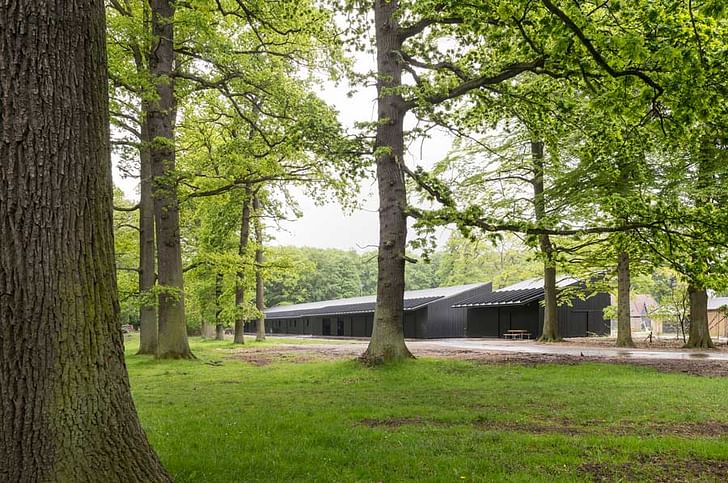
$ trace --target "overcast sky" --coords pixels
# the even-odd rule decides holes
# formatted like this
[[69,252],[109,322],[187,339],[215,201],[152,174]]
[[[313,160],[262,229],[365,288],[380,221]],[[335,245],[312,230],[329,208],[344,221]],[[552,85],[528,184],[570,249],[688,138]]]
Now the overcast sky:
[[[280,228],[269,226],[268,233],[275,238],[271,244],[330,248],[353,249],[359,251],[373,249],[378,245],[378,213],[377,188],[374,180],[367,180],[362,185],[360,196],[362,208],[347,214],[335,203],[318,206],[302,193],[298,198],[303,216],[295,221],[286,221],[281,223]],[[336,86],[330,83],[326,83],[320,86],[319,96],[339,111],[339,117],[344,126],[353,126],[354,122],[373,121],[376,117],[376,90],[373,86],[359,89],[352,98],[347,96],[350,86],[346,84]],[[406,162],[411,169],[417,166],[430,167],[446,155],[451,145],[451,136],[441,130],[431,132],[432,137],[412,144],[409,148]],[[129,198],[138,198],[136,191],[137,180],[123,179],[115,168],[114,173],[114,182],[121,187]],[[357,63],[357,70],[364,72],[375,64],[373,57],[361,55]],[[440,238],[446,239],[447,230],[442,230]],[[408,120],[411,127],[414,121],[410,116]]]

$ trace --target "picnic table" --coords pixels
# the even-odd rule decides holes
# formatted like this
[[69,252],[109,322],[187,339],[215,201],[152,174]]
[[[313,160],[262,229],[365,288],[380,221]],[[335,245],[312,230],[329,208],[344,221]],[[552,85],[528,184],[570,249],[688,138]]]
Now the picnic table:
[[503,335],[504,338],[509,339],[531,339],[531,334],[528,330],[518,329],[513,329],[511,330],[507,330]]

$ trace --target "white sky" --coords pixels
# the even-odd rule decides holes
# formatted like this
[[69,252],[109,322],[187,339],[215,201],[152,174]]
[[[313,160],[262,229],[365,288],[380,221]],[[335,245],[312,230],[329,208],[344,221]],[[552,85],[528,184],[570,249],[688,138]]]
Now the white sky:
[[[318,206],[302,192],[297,197],[303,216],[294,221],[285,221],[280,224],[280,229],[270,226],[267,231],[274,239],[271,244],[348,249],[360,251],[374,249],[378,243],[378,214],[377,187],[374,180],[367,180],[362,185],[362,190],[360,194],[361,208],[347,214],[334,202]],[[340,121],[346,126],[353,126],[355,122],[375,121],[376,116],[376,90],[374,86],[359,89],[352,98],[346,95],[352,87],[345,83],[337,86],[331,83],[325,83],[317,94],[323,99],[338,110]],[[412,144],[407,153],[406,162],[411,169],[417,166],[430,167],[445,156],[450,148],[453,137],[443,130],[430,132],[431,137]],[[114,183],[122,188],[128,198],[137,199],[137,179],[122,179],[115,165],[114,172]],[[358,60],[357,67],[359,71],[365,71],[375,64],[374,57],[362,55]],[[439,240],[446,240],[448,231],[443,228]],[[407,119],[409,127],[413,127],[413,117]]]

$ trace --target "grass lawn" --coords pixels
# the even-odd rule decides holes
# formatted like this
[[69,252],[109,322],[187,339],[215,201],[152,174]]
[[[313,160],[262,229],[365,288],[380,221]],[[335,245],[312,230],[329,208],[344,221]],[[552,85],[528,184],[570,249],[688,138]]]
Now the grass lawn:
[[[279,362],[259,367],[231,358],[229,342],[190,341],[199,361],[158,361],[136,354],[136,339],[127,342],[127,359],[135,400],[148,437],[177,481],[214,482],[251,481],[658,481],[725,481],[728,469],[728,379],[659,373],[649,368],[599,364],[521,366],[449,360],[420,359],[391,367],[371,369],[352,361]],[[249,343],[246,348],[269,347],[277,342]],[[222,360],[221,366],[205,363]]]

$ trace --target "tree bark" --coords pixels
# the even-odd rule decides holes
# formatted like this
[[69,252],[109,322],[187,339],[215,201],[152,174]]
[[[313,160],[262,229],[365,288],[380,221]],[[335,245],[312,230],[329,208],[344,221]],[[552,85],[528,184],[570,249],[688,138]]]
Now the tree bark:
[[[245,320],[244,310],[245,302],[245,272],[242,266],[236,275],[236,285],[235,302],[238,313],[235,323],[234,344],[245,344],[244,334]],[[246,188],[242,206],[240,235],[238,251],[242,265],[247,253],[247,248],[250,235],[250,197],[249,192]]]
[[175,67],[174,34],[174,3],[170,0],[150,0],[154,46],[150,55],[150,70],[155,86],[157,98],[151,102],[147,119],[151,138],[150,155],[152,170],[158,269],[158,280],[160,288],[158,308],[158,343],[157,358],[194,358],[188,344],[184,304],[184,294],[176,176],[175,169],[175,140],[176,104],[173,75]]
[[253,199],[253,208],[255,216],[255,225],[254,225],[256,241],[255,262],[256,292],[256,308],[260,313],[256,330],[256,341],[264,341],[266,338],[264,309],[265,311],[264,296],[264,289],[263,266],[264,262],[263,243],[263,229],[260,214],[260,202],[256,195]]
[[377,86],[378,98],[378,122],[375,146],[379,201],[379,232],[377,298],[372,335],[367,349],[361,357],[363,361],[375,364],[413,358],[405,343],[403,321],[405,275],[406,217],[405,211],[407,203],[403,169],[401,165],[404,161],[404,138],[403,123],[407,108],[400,94],[392,91],[401,85],[402,68],[398,60],[402,44],[397,15],[399,1],[376,0],[374,4],[378,78]]
[[[539,235],[539,245],[544,258],[544,320],[542,334],[538,341],[542,342],[551,342],[561,340],[558,322],[556,277],[555,256],[555,250],[548,234]],[[537,224],[543,223],[546,217],[546,203],[544,191],[544,145],[542,141],[530,141],[534,176],[532,183],[534,194],[534,207],[535,219]]]
[[151,139],[149,135],[146,118],[146,113],[148,109],[148,102],[143,101],[141,125],[140,153],[140,228],[139,232],[140,248],[139,275],[139,286],[141,298],[140,311],[140,343],[139,354],[156,354],[158,341],[158,325],[156,304],[151,302],[151,292],[156,281],[155,264],[154,209],[154,203],[152,195],[152,173],[149,149]]
[[631,321],[630,298],[631,283],[630,278],[630,260],[629,255],[626,251],[622,251],[618,254],[617,275],[618,282],[617,305],[617,338],[616,345],[619,347],[635,347],[632,337],[631,332]]
[[691,348],[716,348],[710,336],[707,306],[708,298],[706,289],[690,284],[688,290],[690,305],[690,324],[688,341],[684,347]]
[[144,436],[130,393],[121,334],[114,257],[104,1],[10,0],[0,3],[0,238],[0,463],[0,481],[171,481]]
[[215,325],[216,333],[215,340],[224,340],[224,325],[221,320],[222,307],[221,304],[222,290],[223,274],[217,272],[215,282],[215,309],[216,307],[215,317],[216,327]]
[[[705,286],[698,281],[692,280],[688,286],[689,308],[690,322],[688,340],[685,347],[692,348],[715,348],[709,332],[709,324],[707,310],[707,302],[708,298]],[[709,194],[715,182],[716,165],[718,161],[713,152],[713,140],[706,136],[701,141],[700,151],[697,160],[697,171],[696,194],[694,198],[696,207],[707,207],[717,202]],[[699,249],[693,256],[700,259],[704,267],[709,265]],[[705,275],[701,272],[698,276]]]

